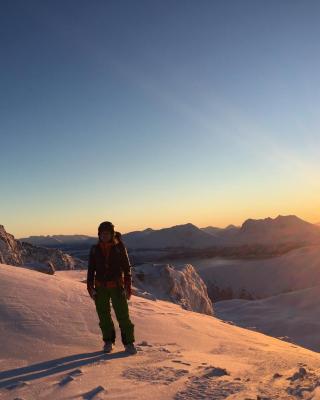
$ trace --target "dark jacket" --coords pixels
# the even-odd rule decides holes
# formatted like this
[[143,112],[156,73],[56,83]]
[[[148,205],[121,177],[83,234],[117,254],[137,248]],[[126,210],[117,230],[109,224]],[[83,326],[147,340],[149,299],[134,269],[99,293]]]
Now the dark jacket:
[[116,244],[111,247],[108,259],[105,255],[104,255],[100,246],[99,242],[91,247],[89,255],[87,278],[87,287],[95,287],[95,280],[103,282],[111,280],[115,280],[119,281],[123,275],[131,278],[131,265],[126,248],[122,240],[120,232],[115,232],[115,238]]

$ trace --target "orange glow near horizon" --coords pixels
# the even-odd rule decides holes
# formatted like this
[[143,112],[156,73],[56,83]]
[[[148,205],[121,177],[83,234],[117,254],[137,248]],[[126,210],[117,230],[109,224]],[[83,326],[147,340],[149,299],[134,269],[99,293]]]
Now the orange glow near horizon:
[[[295,215],[304,220],[311,223],[320,223],[320,218],[316,212],[303,213],[286,212],[276,212],[268,214],[252,213],[246,216],[229,213],[225,213],[225,215],[217,216],[211,218],[205,213],[193,219],[187,216],[178,218],[168,215],[159,221],[159,218],[147,218],[147,217],[140,219],[139,224],[135,223],[134,219],[131,223],[125,223],[124,218],[109,218],[115,224],[115,229],[119,231],[123,234],[137,230],[143,230],[147,228],[158,229],[166,228],[187,223],[191,223],[200,228],[211,226],[223,228],[231,224],[241,226],[244,221],[249,218],[256,219],[263,219],[268,217],[275,218],[279,215]],[[77,221],[73,224],[71,220],[54,224],[51,223],[44,225],[42,221],[34,221],[31,227],[30,222],[26,225],[18,223],[4,225],[7,232],[12,234],[17,238],[42,235],[68,235],[81,234],[91,236],[97,236],[97,227],[100,222],[104,220],[108,220],[108,218],[101,218],[93,217],[91,221]]]

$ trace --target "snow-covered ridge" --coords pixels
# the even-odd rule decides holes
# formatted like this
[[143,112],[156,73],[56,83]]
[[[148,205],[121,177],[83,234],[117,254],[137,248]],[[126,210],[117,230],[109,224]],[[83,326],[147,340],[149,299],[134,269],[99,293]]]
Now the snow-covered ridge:
[[178,304],[186,309],[210,315],[213,315],[213,306],[211,301],[208,296],[206,285],[197,273],[191,264],[186,264],[180,267],[173,267],[169,264],[143,264],[134,268],[134,283],[138,290],[139,296],[145,293],[145,297],[155,298],[163,300],[168,300]]
[[95,237],[84,235],[75,234],[73,235],[45,235],[35,236],[35,235],[23,238],[19,238],[19,241],[29,243],[37,246],[50,247],[54,247],[58,248],[61,246],[76,244],[81,245],[79,244],[84,244],[88,243],[89,247],[93,241],[97,241]]
[[65,270],[77,268],[84,268],[86,263],[69,255],[64,253],[60,250],[34,246],[29,243],[21,242],[15,239],[14,236],[7,232],[6,231],[3,225],[0,225],[0,262],[17,266],[24,266],[49,272],[51,268],[58,270]]

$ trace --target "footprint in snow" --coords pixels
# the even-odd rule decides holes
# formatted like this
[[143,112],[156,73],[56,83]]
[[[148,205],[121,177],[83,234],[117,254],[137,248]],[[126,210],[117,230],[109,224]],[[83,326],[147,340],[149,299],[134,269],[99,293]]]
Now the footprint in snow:
[[204,377],[208,378],[211,377],[217,377],[225,375],[231,375],[227,371],[226,369],[218,367],[217,367],[208,366],[204,368],[205,372],[203,376]]
[[240,382],[231,381],[227,370],[217,367],[209,366],[204,368],[203,372],[200,375],[191,377],[184,389],[176,393],[174,400],[187,400],[192,398],[203,399],[211,399],[220,400],[228,398],[229,396],[242,391],[246,387]]
[[139,346],[153,347],[153,345],[148,343],[147,341],[141,341],[141,342],[136,344]]
[[159,351],[162,351],[168,353],[172,353],[172,351],[166,348],[161,346],[160,348],[159,346]]
[[179,379],[189,373],[189,371],[185,369],[177,369],[166,366],[161,367],[138,367],[130,368],[122,372],[123,377],[134,380],[148,382],[152,384],[169,384]]
[[175,363],[179,363],[185,365],[190,366],[191,364],[187,362],[185,362],[181,360],[173,359],[175,360],[170,360]]
[[101,394],[103,392],[105,392],[105,390],[103,386],[99,386],[82,395],[83,400],[90,400],[94,399],[96,395]]
[[65,376],[59,381],[59,385],[62,386],[63,386],[74,380],[74,378],[82,374],[83,373],[81,369],[76,369],[72,371]]
[[[301,366],[294,374],[286,379],[291,382],[286,389],[286,391],[289,395],[294,396],[298,398],[305,398],[305,395],[309,396],[316,393],[314,392],[317,391],[319,386],[319,375]],[[313,396],[307,398],[319,398]]]
[[28,384],[30,383],[22,381],[17,381],[13,383],[12,383],[7,386],[6,387],[7,391],[8,390],[18,389],[23,387],[27,385]]

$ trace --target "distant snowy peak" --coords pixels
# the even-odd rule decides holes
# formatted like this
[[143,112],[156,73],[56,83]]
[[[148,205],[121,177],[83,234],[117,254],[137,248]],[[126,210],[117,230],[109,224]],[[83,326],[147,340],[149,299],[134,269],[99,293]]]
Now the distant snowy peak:
[[163,228],[158,230],[138,231],[128,233],[123,235],[123,238],[127,246],[131,248],[143,248],[147,249],[158,248],[175,248],[179,247],[188,248],[198,248],[212,246],[212,235],[203,231],[192,223],[186,223],[188,224],[177,225],[167,228]]
[[130,249],[159,249],[182,248],[197,249],[213,247],[226,246],[233,247],[245,245],[270,245],[286,243],[292,243],[301,244],[306,243],[311,244],[320,242],[320,227],[314,224],[309,223],[294,215],[279,215],[275,218],[270,217],[263,219],[248,219],[239,227],[231,224],[224,228],[209,226],[203,228],[199,228],[193,224],[189,223],[156,230],[141,231],[131,232],[123,235],[124,240]]
[[255,220],[251,219],[246,220],[241,227],[239,235],[243,241],[266,243],[271,242],[299,242],[318,243],[320,239],[320,228],[313,224],[303,220],[294,215],[284,216],[280,215],[273,219],[269,217],[264,219]]
[[224,228],[209,226],[200,229],[216,237],[223,236],[223,234],[227,232],[230,233],[230,231],[238,231],[240,228],[232,224],[229,224],[228,226]]
[[94,238],[86,235],[74,234],[76,235],[47,235],[31,236],[19,239],[19,241],[29,243],[33,245],[39,246],[50,247],[58,247],[66,244],[81,243],[85,242]]
[[208,227],[200,228],[201,230],[214,236],[218,233],[222,231],[223,229],[224,228],[210,226],[206,226]]
[[224,229],[226,230],[230,230],[237,229],[235,230],[239,229],[239,227],[232,224],[230,224]]
[[314,230],[314,224],[305,221],[294,215],[289,215],[285,216],[279,215],[273,219],[269,217],[262,219],[248,219],[242,224],[241,229],[242,232],[254,231],[254,230],[277,229],[296,229],[294,230],[303,229],[310,229]]

